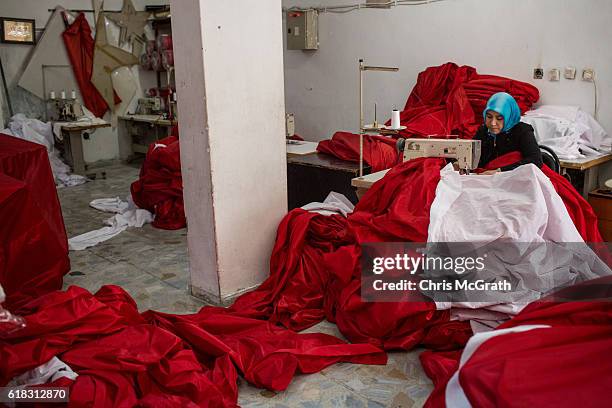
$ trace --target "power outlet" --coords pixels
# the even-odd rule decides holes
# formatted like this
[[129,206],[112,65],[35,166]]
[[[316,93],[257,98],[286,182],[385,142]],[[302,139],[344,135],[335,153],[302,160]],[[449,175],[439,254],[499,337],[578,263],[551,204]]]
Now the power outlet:
[[544,70],[541,68],[535,68],[533,71],[533,78],[536,79],[542,79],[544,75]]
[[552,81],[559,81],[560,79],[560,70],[556,68],[554,68],[549,71],[549,80]]
[[594,70],[591,68],[584,68],[582,74],[582,80],[585,81],[592,82],[594,79]]
[[574,80],[576,77],[576,68],[572,66],[566,66],[564,70],[564,78],[570,80]]

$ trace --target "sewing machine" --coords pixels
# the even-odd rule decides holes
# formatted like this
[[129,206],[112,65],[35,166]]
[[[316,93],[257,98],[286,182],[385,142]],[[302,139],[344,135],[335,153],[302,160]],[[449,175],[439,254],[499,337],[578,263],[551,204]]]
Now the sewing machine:
[[57,121],[62,122],[70,122],[75,121],[84,116],[84,113],[81,104],[75,99],[54,99],[53,101],[57,115]]
[[157,114],[161,112],[161,97],[148,97],[146,98],[139,98],[136,113],[142,115],[148,115]]
[[403,152],[403,161],[407,161],[413,159],[421,157],[440,157],[454,159],[461,170],[469,171],[478,167],[481,153],[481,142],[477,140],[453,139],[442,139],[430,138],[426,139],[420,138],[411,138],[407,139],[399,138],[396,144],[398,151]]

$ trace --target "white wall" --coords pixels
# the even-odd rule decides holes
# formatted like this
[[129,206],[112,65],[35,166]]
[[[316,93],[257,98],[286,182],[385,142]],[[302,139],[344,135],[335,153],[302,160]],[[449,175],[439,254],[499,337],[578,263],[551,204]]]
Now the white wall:
[[[541,64],[546,69],[576,65],[579,78],[583,67],[594,67],[598,86],[600,123],[612,133],[612,48],[608,45],[612,35],[612,0],[448,0],[422,6],[401,6],[386,10],[359,10],[344,14],[321,13],[319,22],[320,50],[313,52],[285,50],[285,82],[287,111],[296,114],[296,132],[309,140],[327,139],[337,130],[357,130],[359,125],[358,100],[358,58],[364,58],[369,65],[399,66],[399,73],[367,73],[364,101],[367,119],[373,119],[373,104],[378,103],[379,120],[388,118],[393,107],[402,108],[421,70],[449,61],[476,67],[479,73],[500,75],[532,83],[540,89],[541,103],[578,105],[592,113],[594,107],[593,84],[579,80],[554,82],[532,79],[533,68]],[[283,0],[283,6],[312,7],[354,3],[353,0]]]
[[[9,44],[0,44],[0,56],[2,60],[10,89],[14,113],[24,113],[30,117],[42,118],[44,114],[44,106],[41,100],[16,86],[22,71],[34,46]],[[7,17],[35,19],[38,34],[44,28],[51,14],[48,10],[54,8],[58,5],[68,9],[92,9],[92,0],[0,0],[0,16]],[[84,140],[84,154],[86,162],[92,162],[118,158],[119,150],[116,129],[105,128],[96,130],[89,140]],[[145,89],[155,86],[155,76],[147,72],[139,78],[141,88]],[[135,7],[141,11],[145,5],[168,4],[170,0],[133,0]],[[105,0],[104,10],[113,11],[120,10],[124,0]],[[85,13],[94,32],[93,13]],[[8,117],[7,108],[3,105],[4,114]],[[110,114],[107,113],[105,119],[110,121]],[[138,73],[138,69],[133,69],[133,73]]]

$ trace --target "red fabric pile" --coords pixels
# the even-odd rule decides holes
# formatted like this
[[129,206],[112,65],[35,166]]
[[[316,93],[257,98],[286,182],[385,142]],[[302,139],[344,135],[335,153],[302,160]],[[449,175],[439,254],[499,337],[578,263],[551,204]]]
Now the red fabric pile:
[[[462,138],[471,139],[483,121],[482,113],[490,96],[498,92],[507,92],[514,96],[524,114],[539,98],[539,90],[530,84],[498,76],[477,74],[475,67],[459,66],[450,62],[439,66],[430,67],[419,74],[417,82],[408,98],[403,111],[400,112],[400,123],[408,128],[400,132],[400,137],[424,137],[432,135],[458,135]],[[364,145],[364,161],[373,168],[373,172],[392,167],[399,160],[395,151],[390,149],[394,142],[388,138],[367,136]],[[338,131],[330,140],[321,141],[317,150],[347,160],[355,162],[359,161],[359,152],[358,135]]]
[[6,305],[10,307],[62,287],[62,278],[68,271],[70,266],[66,233],[55,185],[46,150],[44,146],[6,135],[0,134],[0,220],[0,283],[4,287],[7,297]]
[[131,185],[131,193],[134,203],[139,207],[154,213],[155,217],[152,225],[157,228],[173,230],[186,227],[186,220],[184,210],[182,181],[179,144],[178,137],[171,136],[160,140],[149,147],[146,157],[141,169],[139,179]]
[[[80,13],[76,19],[62,35],[67,52],[71,62],[75,77],[79,85],[85,106],[97,117],[102,117],[109,108],[106,102],[91,81],[91,77],[93,68],[94,42],[89,24],[86,19],[84,13]],[[119,104],[121,101],[115,93],[115,103]]]
[[430,210],[443,161],[438,159],[420,159],[404,163],[392,169],[382,182],[376,184],[362,199],[348,220],[340,216],[324,216],[297,209],[288,214],[279,227],[276,244],[272,255],[270,277],[257,289],[240,297],[231,308],[233,312],[246,316],[269,319],[290,328],[299,330],[312,326],[324,318],[335,323],[346,338],[353,342],[367,342],[385,349],[409,349],[421,344],[437,349],[449,349],[461,347],[472,333],[467,322],[449,322],[449,311],[436,311],[435,304],[418,299],[408,302],[367,303],[361,300],[359,260],[361,242],[407,241],[426,242]]
[[0,384],[4,385],[12,378],[57,356],[79,374],[74,383],[64,378],[52,385],[70,385],[70,406],[191,406],[229,407],[237,404],[237,377],[239,373],[254,385],[278,391],[285,389],[296,373],[313,373],[339,361],[372,364],[386,364],[386,355],[372,345],[349,345],[332,336],[318,333],[300,334],[277,327],[268,322],[226,314],[222,309],[205,307],[198,314],[179,316],[153,312],[138,313],[135,302],[118,286],[105,286],[94,295],[81,288],[71,287],[65,292],[52,292],[14,311],[27,319],[27,328],[8,335],[0,335]]
[[[363,161],[371,166],[371,172],[375,172],[389,168],[401,161],[400,157],[395,146],[396,140],[382,136],[377,136],[363,135]],[[316,148],[318,152],[330,154],[343,160],[354,162],[359,162],[359,154],[360,150],[359,143],[359,135],[346,132],[337,132],[333,135],[331,140],[321,141]]]
[[[542,325],[551,326],[520,332],[510,332],[490,338],[479,345],[471,355],[464,356],[464,363],[459,370],[460,351],[442,353],[427,351],[421,354],[422,365],[436,386],[425,407],[444,407],[446,398],[457,403],[457,383],[460,390],[459,394],[473,406],[576,406],[595,407],[606,406],[612,396],[612,360],[604,357],[612,347],[612,283],[609,276],[578,285],[584,294],[599,292],[601,302],[578,302],[558,303],[544,300],[527,306],[521,313],[508,322],[498,327],[493,334],[500,333],[507,329],[520,329],[530,325]],[[458,382],[446,389],[449,381],[459,368]]]

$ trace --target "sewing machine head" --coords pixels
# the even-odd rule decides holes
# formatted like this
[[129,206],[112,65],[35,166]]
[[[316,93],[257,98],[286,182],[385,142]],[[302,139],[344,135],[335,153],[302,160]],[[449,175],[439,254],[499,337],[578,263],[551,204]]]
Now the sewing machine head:
[[413,159],[421,157],[441,157],[455,160],[460,169],[468,171],[477,168],[480,159],[481,151],[481,142],[477,140],[453,139],[421,138],[411,138],[407,139],[398,139],[397,144],[398,151],[403,152],[403,161],[407,161]]
[[161,97],[147,97],[145,98],[139,98],[138,103],[137,109],[137,113],[145,115],[157,114],[162,111],[161,102]]

